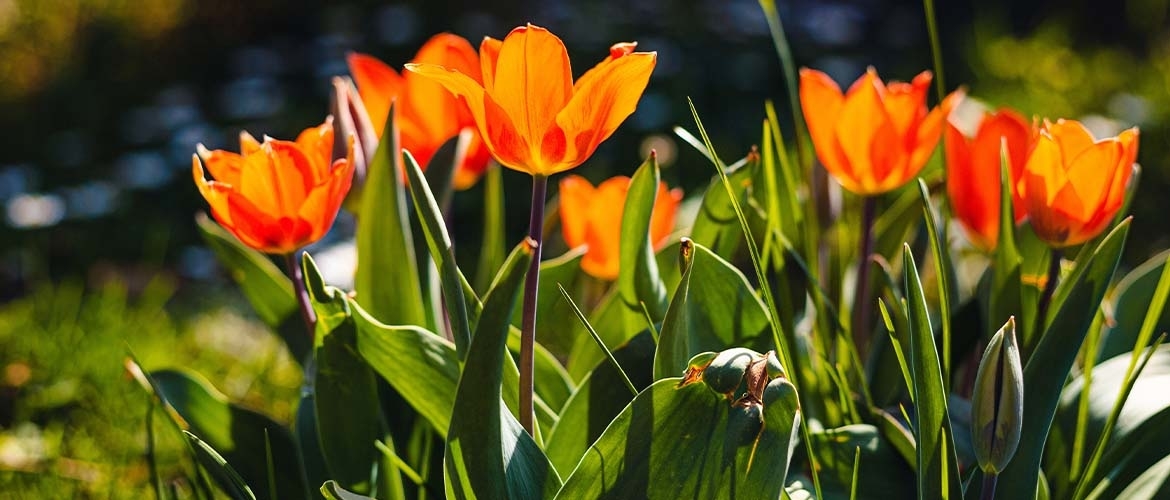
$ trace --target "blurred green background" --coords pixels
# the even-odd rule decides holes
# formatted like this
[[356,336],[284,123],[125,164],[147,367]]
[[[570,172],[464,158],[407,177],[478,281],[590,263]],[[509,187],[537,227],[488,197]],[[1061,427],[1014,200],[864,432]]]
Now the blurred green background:
[[[787,117],[784,81],[759,5],[753,0],[632,0],[489,2],[431,0],[426,2],[230,0],[0,0],[0,498],[137,497],[148,492],[145,425],[149,400],[124,374],[123,360],[131,351],[149,368],[189,365],[229,396],[287,422],[301,375],[280,344],[255,321],[197,237],[192,215],[205,209],[188,175],[195,144],[234,149],[239,130],[285,138],[320,122],[327,113],[330,76],[346,73],[344,55],[353,50],[371,53],[399,68],[431,34],[449,30],[477,43],[485,34],[498,38],[525,21],[548,27],[567,42],[577,75],[603,57],[612,42],[634,40],[659,54],[658,67],[638,110],[589,162],[575,172],[594,180],[632,172],[650,147],[657,148],[667,182],[693,193],[705,187],[712,173],[704,159],[672,136],[673,125],[692,126],[685,98],[692,97],[721,155],[738,158],[758,140],[764,99],[774,99]],[[1166,214],[1170,212],[1167,128],[1170,123],[1170,0],[1026,1],[938,1],[946,81],[991,106],[1010,105],[1031,116],[1082,118],[1099,132],[1140,125],[1142,173],[1127,261],[1132,266],[1170,243]],[[932,65],[922,3],[908,0],[787,0],[778,2],[798,65],[823,69],[845,86],[871,64],[887,79],[907,79]],[[480,186],[456,195],[451,216],[460,257],[472,260],[479,240]],[[506,171],[510,235],[519,238],[526,222],[527,176]],[[157,452],[175,491],[187,491],[177,437],[160,434]],[[313,250],[324,251],[350,234],[353,222],[343,216],[332,235]]]

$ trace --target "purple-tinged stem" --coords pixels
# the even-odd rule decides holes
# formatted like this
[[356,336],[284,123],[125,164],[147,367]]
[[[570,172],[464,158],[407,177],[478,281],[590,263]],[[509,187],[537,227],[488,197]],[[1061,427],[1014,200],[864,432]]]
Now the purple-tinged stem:
[[1045,330],[1048,310],[1059,276],[1061,268],[1062,250],[1058,249],[1053,249],[1046,279],[1041,297],[1039,299],[1035,324],[1035,330],[1031,333],[1031,338],[1037,340],[1043,335]]
[[854,344],[860,359],[865,360],[868,354],[869,343],[871,330],[870,325],[871,310],[870,269],[870,256],[873,250],[873,227],[876,215],[876,198],[872,196],[866,196],[863,202],[862,231],[858,263],[857,282],[856,286],[857,292],[854,304],[852,328]]
[[520,392],[519,396],[520,408],[520,423],[529,434],[533,434],[534,354],[538,287],[543,235],[544,210],[548,180],[546,176],[534,175],[530,213],[529,237],[535,242],[534,256],[526,277],[522,311],[522,327],[519,369]]
[[315,313],[312,308],[311,301],[304,283],[304,278],[299,256],[302,252],[298,250],[285,255],[286,270],[294,286],[294,293],[298,303],[298,307],[310,339],[314,341],[316,320]]

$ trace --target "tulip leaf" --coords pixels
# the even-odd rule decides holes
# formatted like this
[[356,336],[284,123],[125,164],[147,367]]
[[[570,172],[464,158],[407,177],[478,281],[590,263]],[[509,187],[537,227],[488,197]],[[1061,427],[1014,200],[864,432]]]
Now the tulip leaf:
[[373,498],[358,494],[347,490],[340,486],[336,481],[331,480],[324,482],[320,489],[321,492],[327,500],[373,500]]
[[[580,291],[582,295],[597,282],[584,274],[580,267],[586,247],[582,246],[557,257],[543,261],[540,265],[540,280],[538,284],[538,297],[543,298],[537,302],[536,340],[555,354],[566,357],[570,354],[577,339],[587,334],[578,322],[569,320],[573,315],[572,309],[560,294],[557,288],[558,284],[571,291]],[[518,308],[513,313],[512,322],[518,329],[522,321],[522,311]]]
[[382,436],[381,413],[378,406],[370,403],[378,398],[375,375],[371,368],[358,354],[356,327],[343,291],[331,287],[325,288],[320,278],[320,274],[311,258],[306,253],[303,261],[306,280],[315,284],[308,287],[319,322],[315,352],[315,370],[310,370],[307,375],[312,388],[318,438],[327,469],[331,477],[348,489],[363,493],[372,492],[371,474],[381,455],[373,444]]
[[[594,442],[634,397],[625,385],[620,372],[610,363],[602,363],[585,377],[564,406],[557,424],[550,432],[546,448],[550,461],[563,475],[571,472],[590,444]],[[649,332],[642,332],[612,353],[638,391],[648,387],[653,380],[651,370],[655,347]]]
[[[1104,436],[1108,439],[1094,468],[1085,471],[1091,476],[1082,478],[1080,482],[1095,488],[1089,497],[1104,498],[1134,498],[1120,495],[1129,484],[1170,454],[1170,394],[1165,390],[1170,381],[1170,346],[1160,345],[1148,358],[1144,365],[1130,373],[1132,360],[1131,353],[1124,353],[1094,367],[1088,391],[1087,443],[1098,443]],[[1062,394],[1058,421],[1067,433],[1075,429],[1078,403],[1086,390],[1087,377],[1081,376],[1073,380]],[[1114,415],[1120,395],[1126,396],[1118,414]],[[1170,484],[1165,484],[1162,491],[1170,492]],[[1106,427],[1111,427],[1106,437]]]
[[855,459],[860,451],[857,481],[860,499],[913,498],[915,494],[913,468],[878,428],[867,424],[853,424],[812,433],[811,438],[818,457],[818,462],[826,472],[821,476],[828,479],[822,482],[824,498],[848,498],[853,480],[852,470]]
[[[1160,280],[1165,279],[1170,259],[1170,249],[1156,255],[1127,274],[1110,294],[1109,301],[1113,309],[1112,321],[1107,323],[1096,359],[1102,361],[1143,346],[1135,345],[1147,316],[1159,299],[1165,305],[1165,298],[1158,295]],[[1161,332],[1170,331],[1170,308],[1163,307],[1158,317],[1154,318],[1153,332]]]
[[220,453],[207,443],[184,429],[182,433],[190,445],[198,464],[220,483],[230,497],[237,500],[256,500],[256,496],[248,485]]
[[474,279],[475,290],[480,293],[486,293],[493,279],[505,260],[506,254],[505,229],[505,214],[502,169],[497,163],[491,160],[484,174],[482,182],[484,186],[483,239],[482,243],[478,249],[479,256]]
[[453,246],[437,202],[422,171],[413,157],[409,152],[403,152],[403,158],[412,195],[413,204],[427,242],[431,257],[439,269],[441,289],[457,353],[461,359],[465,357],[470,338],[470,326],[462,284],[466,281],[456,263],[453,250]]
[[764,305],[755,293],[742,272],[702,245],[685,239],[680,248],[683,277],[671,301],[661,329],[658,347],[654,361],[654,379],[680,376],[686,368],[692,355],[705,351],[719,351],[738,345],[766,348],[771,344],[768,316]]
[[301,457],[308,485],[321,484],[328,479],[329,475],[322,450],[318,432],[315,397],[311,388],[302,387],[301,396],[298,404],[292,431]]
[[[467,146],[470,136],[465,140],[462,135],[456,135],[442,144],[434,153],[426,166],[419,165],[411,153],[410,158],[416,165],[421,168],[424,174],[428,188],[438,208],[445,209],[450,206],[451,200],[454,190],[454,176],[465,156]],[[411,176],[409,163],[404,162],[408,183],[412,196],[416,195]],[[404,157],[411,152],[404,149],[402,153]]]
[[642,392],[613,421],[588,449],[556,498],[636,498],[659,499],[692,498],[779,498],[784,487],[787,469],[797,440],[799,413],[796,393],[785,378],[773,380],[783,395],[765,405],[762,414],[756,409],[735,406],[700,382],[678,388],[679,377],[658,381]]
[[356,232],[358,263],[354,284],[355,291],[370,315],[385,324],[427,326],[427,317],[421,292],[421,285],[408,213],[407,200],[401,166],[398,161],[400,146],[394,120],[395,112],[392,104],[383,137],[368,167]]
[[450,429],[446,442],[445,467],[447,497],[452,498],[482,498],[539,499],[547,497],[560,488],[561,482],[548,459],[511,413],[503,406],[500,395],[504,374],[506,340],[509,330],[511,311],[522,288],[526,271],[534,253],[532,241],[525,241],[513,251],[486,297],[456,393]]
[[312,348],[310,335],[306,333],[299,312],[291,281],[267,256],[245,245],[202,213],[196,216],[196,223],[202,237],[252,306],[258,317],[282,338],[294,359],[302,363]]
[[622,272],[618,274],[617,285],[620,295],[627,305],[636,309],[643,303],[655,321],[660,320],[665,313],[667,301],[667,292],[659,274],[653,246],[656,242],[651,241],[652,215],[659,192],[660,174],[655,153],[651,154],[635,173],[630,182],[622,214],[619,259]]
[[958,472],[959,465],[955,453],[954,440],[947,408],[947,393],[926,300],[913,255],[908,245],[903,247],[903,259],[904,287],[909,330],[909,355],[915,416],[914,435],[917,448],[916,472],[919,498],[935,499],[962,498],[961,483]]
[[917,181],[922,203],[923,215],[929,238],[934,264],[934,269],[939,288],[938,297],[941,344],[938,351],[942,353],[940,357],[944,392],[950,387],[950,366],[952,334],[951,327],[951,299],[954,295],[952,285],[956,278],[953,275],[953,266],[946,242],[941,239],[946,237],[937,221],[936,213],[930,198],[929,190],[924,180],[920,178]]
[[1030,497],[1035,494],[1044,448],[1060,399],[1060,391],[1071,369],[1116,268],[1128,233],[1129,223],[1128,218],[1112,230],[1067,279],[1072,280],[1067,298],[1063,300],[1024,368],[1024,418],[1020,444],[1016,455],[1001,474],[996,493],[998,499]]
[[[288,429],[264,415],[229,402],[227,397],[212,387],[207,380],[192,372],[168,369],[145,373],[130,360],[129,365],[141,385],[160,399],[170,409],[167,413],[179,428],[190,433],[208,446],[196,449],[202,464],[222,488],[229,493],[240,489],[237,481],[227,469],[210,467],[207,459],[223,460],[259,498],[307,498],[308,489],[297,446]],[[270,491],[268,478],[270,469],[283,480],[276,483],[276,491]],[[208,449],[214,450],[216,455],[211,455]],[[271,456],[266,452],[271,447]]]
[[985,324],[990,327],[1004,323],[1013,316],[1023,322],[1021,330],[1033,328],[1023,313],[1021,302],[1021,258],[1015,236],[1015,220],[1011,189],[1010,164],[1005,145],[1001,152],[1000,173],[1000,190],[998,242],[993,256],[992,277],[988,300],[988,317]]

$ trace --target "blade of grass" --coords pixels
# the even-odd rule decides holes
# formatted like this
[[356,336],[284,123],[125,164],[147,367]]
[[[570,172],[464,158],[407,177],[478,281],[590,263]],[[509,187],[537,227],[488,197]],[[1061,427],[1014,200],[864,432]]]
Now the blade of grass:
[[950,276],[950,261],[945,241],[941,239],[942,234],[938,225],[934,210],[930,199],[929,190],[924,179],[918,178],[918,185],[923,205],[923,215],[925,219],[930,245],[934,258],[936,277],[938,281],[939,295],[939,308],[941,339],[941,364],[944,388],[949,391],[951,382],[950,373],[951,341],[952,337],[951,322],[951,307],[950,302],[952,287]]
[[941,101],[945,95],[945,82],[942,63],[941,43],[940,43],[933,0],[924,0],[924,8],[931,48],[933,63],[936,77],[935,82],[939,100]]
[[647,321],[647,327],[655,344],[657,345],[659,341],[659,333],[645,303],[640,301],[639,303],[645,320]]
[[850,500],[856,500],[858,497],[859,470],[860,460],[860,446],[855,447],[855,454],[852,472],[852,476],[850,494]]
[[798,83],[795,64],[775,1],[771,0],[760,0],[761,7],[764,12],[775,47],[783,69],[788,97],[794,125],[796,129],[796,141],[798,158],[801,165],[807,165],[811,163],[811,158],[802,143],[802,138],[808,135],[800,112],[801,108],[798,92]]
[[374,441],[375,447],[383,453],[391,462],[394,466],[416,485],[421,487],[425,487],[426,483],[422,476],[400,457],[390,448],[381,441]]
[[558,289],[571,308],[598,345],[603,351],[609,361],[617,371],[621,377],[623,382],[630,391],[632,395],[637,396],[638,392],[625,372],[599,335],[592,326],[584,314],[575,303],[565,288],[558,282]]
[[264,429],[267,477],[269,491],[271,500],[277,500],[276,494],[277,488],[275,467],[272,452],[271,442],[269,436],[268,430],[267,428]]
[[[1069,478],[1080,477],[1083,466],[1089,420],[1090,398],[1090,391],[1086,390],[1081,393],[1078,401],[1076,426],[1074,432],[1072,450],[1069,468]],[[1083,350],[1085,354],[1082,375],[1085,388],[1092,387],[1094,369],[1099,359],[1091,353],[1097,353],[1100,342],[1102,325],[1104,318],[1104,313],[1099,311],[1087,336]]]

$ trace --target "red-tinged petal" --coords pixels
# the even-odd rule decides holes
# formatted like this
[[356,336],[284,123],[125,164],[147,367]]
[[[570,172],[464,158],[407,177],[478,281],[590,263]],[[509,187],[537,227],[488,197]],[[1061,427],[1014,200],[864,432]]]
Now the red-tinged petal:
[[[986,114],[974,140],[973,155],[973,162],[978,165],[993,165],[996,172],[996,189],[998,194],[998,172],[1000,161],[1001,140],[1006,141],[1009,164],[1009,180],[1020,179],[1031,150],[1034,134],[1031,124],[1016,112],[1006,108],[1002,108],[993,114]],[[1020,222],[1027,214],[1019,194],[1016,190],[1012,189],[1013,197],[1013,210],[1016,222]]]
[[470,140],[463,160],[456,170],[453,183],[456,190],[464,190],[473,186],[487,169],[491,156],[478,130],[470,129]]
[[258,208],[275,217],[295,213],[314,184],[312,163],[295,143],[270,139],[264,145],[261,151],[245,157],[243,169],[237,190]]
[[[895,155],[891,150],[899,149],[893,127],[886,112],[877,86],[880,82],[875,72],[871,70],[858,79],[845,97],[834,132],[841,150],[851,171],[834,171],[829,169],[843,186],[860,194],[868,195],[882,192],[880,186],[891,173],[893,165],[888,164]],[[875,153],[880,155],[880,162],[874,158]],[[880,139],[882,143],[874,143]]]
[[650,242],[656,246],[662,243],[673,231],[678,207],[683,197],[683,192],[680,188],[669,189],[664,182],[660,182],[659,188],[652,213],[650,225]]
[[577,166],[591,156],[599,144],[609,137],[626,118],[634,112],[656,65],[656,53],[631,53],[598,65],[585,74],[578,83],[572,98],[565,108],[556,114],[556,124],[563,130],[568,142],[568,150],[564,161],[571,166]]
[[215,180],[229,184],[238,184],[244,161],[241,155],[227,151],[221,150],[208,151],[201,143],[196,148],[199,158],[201,158],[208,171]]
[[205,172],[197,156],[193,155],[192,160],[192,172],[195,183],[201,194],[209,205],[213,216],[221,225],[228,226],[232,225],[231,213],[227,205],[228,192],[233,189],[231,185],[223,182],[209,181],[205,178]]
[[404,85],[402,77],[390,67],[374,57],[358,53],[350,53],[347,58],[350,71],[358,88],[359,94],[373,123],[375,131],[380,138],[383,132],[390,108],[391,102],[402,93]]
[[[528,143],[530,147],[537,148],[542,144],[557,115],[566,105],[572,95],[572,74],[567,51],[562,41],[545,29],[530,24],[513,30],[503,41],[496,64],[493,86],[489,93],[507,114],[516,130]],[[530,157],[541,157],[540,151],[534,149],[530,153]]]
[[297,214],[297,218],[308,223],[311,228],[311,236],[306,244],[317,241],[327,233],[333,224],[342,202],[348,192],[353,174],[353,164],[344,160],[338,160],[331,169],[329,176],[323,183],[315,187],[309,194]]
[[800,98],[803,114],[818,157],[823,165],[839,179],[851,177],[852,171],[847,160],[841,152],[837,140],[835,127],[840,115],[844,99],[838,85],[822,72],[802,67],[800,74]]
[[[413,151],[424,149],[434,150],[455,135],[466,125],[473,124],[473,120],[456,98],[440,84],[424,76],[409,72],[404,75],[405,86],[404,97],[401,101],[401,121],[405,124],[409,123],[417,128],[418,134],[403,135],[403,146]],[[416,63],[435,64],[463,73],[478,82],[482,81],[478,57],[471,45],[463,38],[455,35],[445,33],[434,36],[425,43],[412,62]],[[429,160],[429,154],[426,158],[419,157],[420,164],[425,166]],[[416,140],[410,143],[406,142],[407,136]]]
[[492,89],[494,86],[494,82],[496,71],[496,65],[503,41],[489,37],[485,37],[481,43],[479,50],[482,80],[485,89]]
[[483,104],[487,131],[482,134],[485,144],[492,153],[493,157],[502,165],[515,170],[533,175],[540,173],[539,157],[532,156],[533,151],[525,137],[519,133],[507,112],[489,95],[485,95]]
[[[1079,220],[1075,215],[1067,212],[1065,208],[1079,209],[1076,205],[1076,198],[1071,187],[1066,185],[1066,189],[1062,189],[1052,197],[1056,200],[1060,200],[1059,204],[1049,206],[1037,203],[1034,199],[1029,199],[1029,216],[1033,230],[1039,238],[1054,247],[1061,248],[1083,242],[1080,238],[1084,221]],[[1026,174],[1030,176],[1027,182],[1032,182],[1031,174]]]
[[916,176],[921,170],[934,152],[942,132],[944,122],[950,114],[952,109],[966,96],[962,90],[956,90],[947,95],[940,104],[930,111],[918,126],[916,140],[908,162],[909,177]]
[[333,118],[329,116],[322,125],[306,129],[299,134],[295,142],[309,160],[312,167],[310,184],[316,184],[324,177],[329,166],[332,162],[332,157],[334,145],[334,132],[332,124]]
[[225,227],[246,245],[265,253],[283,254],[288,253],[298,248],[293,242],[297,225],[287,217],[282,217],[289,222],[281,224],[281,217],[271,215],[257,207],[247,198],[236,192],[230,192],[228,198],[228,206],[233,215],[233,225]]
[[594,198],[595,188],[583,177],[576,175],[569,175],[560,180],[558,193],[559,201],[559,210],[562,232],[562,236],[568,247],[573,248],[586,244],[586,234],[591,212],[594,208],[592,202]]
[[967,229],[973,243],[986,250],[991,250],[996,246],[998,235],[999,182],[998,169],[992,170],[985,168],[987,164],[976,163],[974,148],[963,134],[948,120],[945,125],[945,153],[947,169],[947,191],[954,213]]

